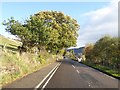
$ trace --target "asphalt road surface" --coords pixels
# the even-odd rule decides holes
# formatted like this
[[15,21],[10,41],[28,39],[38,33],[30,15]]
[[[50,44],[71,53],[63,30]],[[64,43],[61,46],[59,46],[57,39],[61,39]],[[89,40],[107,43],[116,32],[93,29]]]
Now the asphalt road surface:
[[49,82],[46,86],[45,88],[118,88],[118,80],[109,76],[98,71],[82,64],[68,59],[67,59],[63,61],[61,65],[56,72]]
[[[111,88],[111,90],[115,90],[113,89],[116,88],[116,90],[120,90],[118,88],[120,83],[117,83],[120,81],[116,79],[103,73],[96,70],[87,66],[77,62],[69,59],[66,59],[53,65],[54,66],[49,73],[45,74],[44,79],[42,76],[42,79],[38,78],[36,80],[34,80],[35,75],[33,72],[34,76],[34,77],[32,76],[31,75],[33,81],[26,81],[30,78],[27,78],[27,80],[24,80],[24,78],[23,78],[24,84],[23,82],[19,83],[18,84],[18,86],[22,84],[23,84],[24,88],[28,88],[27,86],[28,84],[29,88],[33,88],[34,90],[38,90],[50,88],[106,88],[103,90],[107,90],[107,88]],[[44,71],[49,69],[45,69],[36,73],[39,76],[37,73],[43,73],[43,71],[45,72],[47,71]],[[8,87],[9,88],[13,85],[14,86],[17,86],[13,82],[12,85],[11,85],[6,86],[6,88]],[[24,85],[25,81],[27,83],[24,87]],[[19,79],[17,82],[20,82]],[[48,66],[49,68],[51,67],[49,66]],[[36,81],[38,82],[36,83],[35,81]],[[13,88],[15,87],[11,87]]]

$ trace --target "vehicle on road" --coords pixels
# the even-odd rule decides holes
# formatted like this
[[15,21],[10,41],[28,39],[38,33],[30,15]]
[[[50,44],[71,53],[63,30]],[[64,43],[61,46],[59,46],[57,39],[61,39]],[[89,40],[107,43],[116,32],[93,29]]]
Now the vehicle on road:
[[75,59],[79,62],[83,61],[82,60],[82,53],[79,53],[75,55]]
[[75,56],[75,59],[79,62],[83,61],[82,60],[82,57],[78,56]]

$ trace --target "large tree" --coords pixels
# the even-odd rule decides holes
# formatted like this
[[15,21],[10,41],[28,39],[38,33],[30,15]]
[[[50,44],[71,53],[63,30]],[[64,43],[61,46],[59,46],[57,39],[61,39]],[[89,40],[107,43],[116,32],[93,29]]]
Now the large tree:
[[13,19],[14,18],[8,19],[7,23],[6,21],[2,24],[6,26],[6,31],[11,33],[11,34],[15,35],[19,38],[20,38],[23,43],[23,46],[27,48],[30,48],[35,46],[39,48],[39,49],[44,48],[48,50],[55,51],[57,51],[63,48],[68,48],[66,47],[74,46],[76,45],[76,41],[78,36],[77,32],[79,29],[79,25],[78,25],[76,20],[67,15],[65,15],[61,12],[53,11],[44,11],[40,12],[31,16],[30,17],[29,19],[25,20],[25,22],[24,23],[20,23],[20,22]]

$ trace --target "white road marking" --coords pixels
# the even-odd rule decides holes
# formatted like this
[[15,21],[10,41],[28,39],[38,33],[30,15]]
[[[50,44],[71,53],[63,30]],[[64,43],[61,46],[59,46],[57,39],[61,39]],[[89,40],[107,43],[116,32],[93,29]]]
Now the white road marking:
[[116,80],[117,79],[113,77],[106,74],[102,72],[98,71],[100,73],[112,79]]
[[89,69],[95,70],[99,73],[103,74],[108,77],[115,80],[117,79],[113,77],[106,74],[105,73],[93,68],[83,64],[84,66],[89,67]]
[[115,80],[115,78],[106,74],[103,74],[106,76],[110,78]]
[[58,63],[46,76],[45,77],[35,88],[34,90],[37,90],[40,86],[46,79],[53,71],[56,67],[57,67],[62,63]]
[[59,68],[60,64],[59,65],[54,71],[50,77],[48,79],[41,89],[42,90],[44,89],[50,80],[53,76],[57,70]]
[[74,64],[73,66],[72,64],[73,68],[75,68]]
[[78,74],[81,73],[77,70],[76,70]]

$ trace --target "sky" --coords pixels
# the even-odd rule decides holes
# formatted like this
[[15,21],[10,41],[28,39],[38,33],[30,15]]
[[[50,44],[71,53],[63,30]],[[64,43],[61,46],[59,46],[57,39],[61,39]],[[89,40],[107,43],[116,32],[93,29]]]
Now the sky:
[[[29,16],[39,12],[42,11],[47,10],[60,11],[64,13],[66,15],[68,15],[77,20],[78,24],[80,25],[80,29],[78,32],[79,36],[77,40],[77,47],[81,47],[86,45],[88,43],[94,43],[102,37],[106,35],[117,36],[118,36],[118,0],[109,0],[109,3],[108,1],[104,2],[93,2],[95,1],[87,2],[88,1],[84,2],[6,2],[0,2],[0,23],[1,23],[5,20],[6,20],[11,17],[13,17],[21,22],[24,22],[25,19],[29,18]],[[13,38],[15,37],[9,34],[11,33],[5,32],[5,27],[1,24],[0,25],[0,34],[1,34],[7,37]]]

